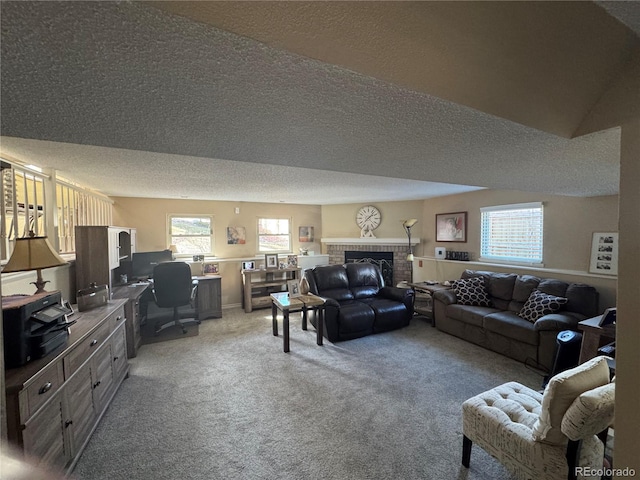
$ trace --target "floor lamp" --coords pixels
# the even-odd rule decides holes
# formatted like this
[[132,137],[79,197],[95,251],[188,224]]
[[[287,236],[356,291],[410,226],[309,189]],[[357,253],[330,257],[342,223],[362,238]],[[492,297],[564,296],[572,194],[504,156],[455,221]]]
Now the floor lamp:
[[419,221],[416,219],[410,219],[403,222],[403,227],[407,234],[408,238],[408,242],[409,252],[406,258],[410,263],[410,282],[413,283],[413,262],[414,258],[412,250],[411,237],[411,228]]

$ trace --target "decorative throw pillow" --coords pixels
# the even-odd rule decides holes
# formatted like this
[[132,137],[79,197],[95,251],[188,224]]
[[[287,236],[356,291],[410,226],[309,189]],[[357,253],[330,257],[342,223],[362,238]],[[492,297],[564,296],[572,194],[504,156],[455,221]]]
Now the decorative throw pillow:
[[533,290],[528,299],[523,306],[518,315],[522,318],[531,322],[534,322],[544,315],[557,312],[559,310],[568,302],[567,298],[547,294],[538,290]]
[[483,306],[487,307],[491,306],[491,301],[485,287],[485,282],[483,277],[474,277],[466,279],[456,280],[453,284],[452,288],[456,296],[458,304],[464,305]]
[[566,444],[566,438],[561,430],[562,420],[567,410],[578,396],[585,392],[609,383],[609,367],[605,357],[598,356],[578,366],[560,373],[552,377],[545,389],[543,396],[540,415],[533,427],[532,432],[534,440],[556,445]]

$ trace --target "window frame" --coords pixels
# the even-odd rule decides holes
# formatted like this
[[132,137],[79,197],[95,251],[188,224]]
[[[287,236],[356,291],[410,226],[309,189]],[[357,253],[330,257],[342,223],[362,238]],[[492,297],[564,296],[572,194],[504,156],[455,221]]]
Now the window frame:
[[[486,262],[497,263],[517,264],[541,267],[544,266],[544,204],[541,202],[530,202],[526,203],[512,204],[483,207],[480,208],[480,261]],[[538,241],[533,241],[523,242],[523,246],[522,251],[528,250],[532,252],[538,251],[540,255],[527,257],[526,254],[521,256],[515,255],[500,255],[492,254],[489,250],[497,248],[495,245],[487,244],[491,239],[491,233],[484,231],[490,227],[489,223],[491,216],[497,217],[501,214],[508,215],[511,211],[540,210],[533,215],[512,215],[512,220],[522,219],[526,222],[527,216],[531,221],[531,226],[535,226],[540,229],[533,235],[537,235]],[[510,238],[506,237],[502,242],[506,242]],[[520,235],[527,235],[524,231]],[[509,231],[508,236],[513,235]],[[498,240],[494,238],[494,243]]]
[[[292,219],[279,217],[280,218],[268,217],[258,217],[256,221],[256,231],[257,251],[259,255],[263,254],[272,253],[292,253],[292,235],[291,231],[292,227]],[[288,227],[288,234],[260,234],[260,224],[262,220],[273,221],[287,221]],[[261,236],[271,236],[288,237],[288,245],[286,249],[276,249],[262,250]]]
[[215,237],[214,216],[210,214],[167,214],[167,247],[168,249],[173,242],[173,236],[182,236],[180,235],[172,235],[172,220],[175,218],[205,218],[209,219],[210,227],[209,235],[182,235],[184,237],[209,237],[210,241],[210,252],[188,253],[174,253],[174,256],[178,258],[183,258],[192,257],[195,255],[203,255],[207,257],[215,257]]

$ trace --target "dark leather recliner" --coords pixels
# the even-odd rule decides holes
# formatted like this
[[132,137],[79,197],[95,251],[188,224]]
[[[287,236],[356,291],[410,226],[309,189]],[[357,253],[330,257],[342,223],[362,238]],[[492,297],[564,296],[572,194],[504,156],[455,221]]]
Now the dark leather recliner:
[[[324,336],[331,342],[343,341],[392,330],[408,326],[413,314],[414,292],[410,289],[385,286],[380,269],[375,265],[367,263],[349,263],[344,265],[319,266],[305,271],[305,277],[308,281],[311,293],[326,298]],[[317,319],[312,315],[310,321],[315,327]]]

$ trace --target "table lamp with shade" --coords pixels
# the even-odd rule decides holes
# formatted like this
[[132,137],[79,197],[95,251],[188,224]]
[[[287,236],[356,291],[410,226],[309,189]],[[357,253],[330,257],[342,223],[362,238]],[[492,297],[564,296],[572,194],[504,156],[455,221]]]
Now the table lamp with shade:
[[37,278],[36,282],[31,282],[37,287],[36,294],[45,292],[44,287],[47,282],[43,280],[41,272],[42,269],[65,265],[68,263],[57,253],[53,249],[46,236],[40,237],[35,236],[34,232],[30,231],[28,237],[15,239],[15,246],[12,254],[9,260],[2,270],[3,273],[37,270]]

